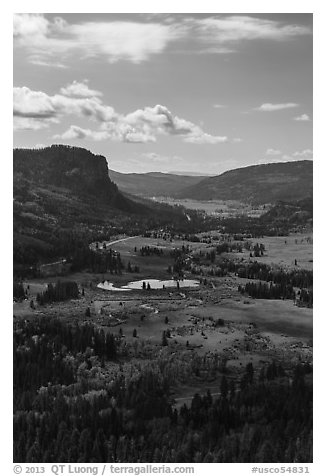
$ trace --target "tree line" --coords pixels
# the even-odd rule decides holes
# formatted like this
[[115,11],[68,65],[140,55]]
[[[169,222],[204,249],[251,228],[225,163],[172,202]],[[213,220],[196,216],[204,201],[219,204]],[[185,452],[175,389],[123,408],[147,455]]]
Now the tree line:
[[67,300],[72,299],[77,299],[79,296],[79,292],[77,283],[73,281],[58,281],[54,285],[50,282],[47,286],[47,289],[43,292],[37,294],[36,299],[39,304],[42,305],[54,302]]

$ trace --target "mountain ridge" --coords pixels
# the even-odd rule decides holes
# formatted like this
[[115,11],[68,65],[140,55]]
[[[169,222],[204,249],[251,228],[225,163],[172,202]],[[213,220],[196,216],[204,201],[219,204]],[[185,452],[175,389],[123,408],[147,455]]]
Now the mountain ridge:
[[279,162],[275,163],[254,165],[231,170],[216,176],[205,178],[194,186],[188,187],[180,191],[177,195],[178,198],[190,198],[200,200],[238,200],[254,204],[275,203],[280,200],[287,201],[298,200],[312,195],[313,175],[313,165],[312,161],[306,160],[299,161]]
[[179,175],[168,173],[158,172],[136,173],[131,173],[125,174],[111,170],[110,169],[109,174],[112,181],[117,184],[121,191],[146,197],[161,196],[173,196],[180,190],[191,185],[195,185],[201,181],[206,176]]

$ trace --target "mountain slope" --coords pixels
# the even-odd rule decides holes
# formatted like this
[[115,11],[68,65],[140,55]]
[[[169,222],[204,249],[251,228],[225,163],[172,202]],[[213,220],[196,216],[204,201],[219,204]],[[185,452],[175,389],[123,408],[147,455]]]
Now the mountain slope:
[[305,160],[293,162],[265,164],[246,167],[228,171],[218,176],[206,178],[195,185],[184,189],[177,195],[181,198],[191,198],[199,200],[237,200],[254,204],[275,203],[280,200],[285,201],[299,200],[305,197],[312,196],[313,182],[313,165],[312,161]]
[[17,275],[21,275],[40,262],[48,262],[59,257],[67,257],[84,253],[88,248],[88,243],[95,240],[104,239],[119,234],[138,235],[146,230],[167,227],[171,230],[187,231],[200,228],[203,220],[201,216],[191,212],[186,212],[180,207],[173,207],[166,204],[155,203],[143,197],[122,194],[116,184],[111,181],[105,157],[93,154],[86,149],[61,145],[54,145],[43,149],[15,149],[13,153],[13,180],[14,270]]
[[125,198],[108,176],[108,167],[105,157],[93,154],[85,149],[81,148],[57,145],[41,149],[15,149],[13,157],[14,189],[16,193],[24,186],[40,188],[45,187],[50,188],[58,193],[68,194],[83,198],[90,196],[97,202],[126,211],[136,211],[133,202]]
[[81,244],[86,245],[96,237],[120,233],[138,234],[140,230],[176,223],[178,224],[187,223],[187,218],[183,212],[168,206],[152,205],[149,200],[135,201],[130,197],[126,197],[110,179],[108,173],[108,167],[105,157],[93,154],[85,149],[59,145],[40,149],[15,149],[13,155],[14,201],[13,205],[14,225],[14,262],[27,266],[41,260],[47,260],[59,256],[66,256],[69,251],[74,250]]
[[205,177],[201,176],[196,176],[180,175],[156,172],[144,173],[132,173],[124,174],[111,170],[110,169],[109,174],[112,181],[116,183],[121,191],[135,195],[138,195],[146,197],[161,196],[169,196],[173,197],[179,193],[183,188],[196,185],[198,183]]

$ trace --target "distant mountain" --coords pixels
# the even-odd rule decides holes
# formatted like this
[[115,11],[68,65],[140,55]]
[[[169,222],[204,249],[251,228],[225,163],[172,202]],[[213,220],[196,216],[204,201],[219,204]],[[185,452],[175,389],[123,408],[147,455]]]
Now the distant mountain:
[[299,200],[313,195],[313,165],[312,161],[304,160],[293,162],[264,164],[235,169],[214,177],[206,178],[195,184],[185,188],[179,192],[178,198],[191,198],[199,200],[237,200],[254,204],[275,203],[280,200],[287,201]]
[[188,176],[199,177],[206,177],[213,176],[216,174],[205,174],[197,172],[183,171],[168,171],[167,174],[178,175]]
[[120,190],[124,192],[145,197],[162,196],[168,196],[173,197],[177,195],[180,191],[186,187],[194,186],[206,177],[202,176],[180,175],[156,172],[144,173],[131,173],[125,174],[110,170],[109,174],[112,181],[116,183]]

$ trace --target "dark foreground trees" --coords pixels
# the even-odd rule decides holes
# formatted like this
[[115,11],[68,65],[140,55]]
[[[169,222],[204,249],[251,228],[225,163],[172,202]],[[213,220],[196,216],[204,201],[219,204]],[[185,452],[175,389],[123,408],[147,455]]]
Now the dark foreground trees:
[[312,404],[311,365],[298,364],[294,369],[285,371],[279,364],[268,365],[259,375],[251,365],[244,370],[241,382],[235,382],[226,374],[221,385],[221,395],[214,399],[211,394],[195,395],[190,406],[183,405],[179,410],[173,409],[168,378],[158,370],[144,368],[132,376],[118,373],[114,379],[105,377],[106,366],[111,359],[119,364],[119,341],[90,325],[67,325],[58,320],[46,319],[31,323],[17,322],[14,331],[14,462],[307,462],[312,461]]

